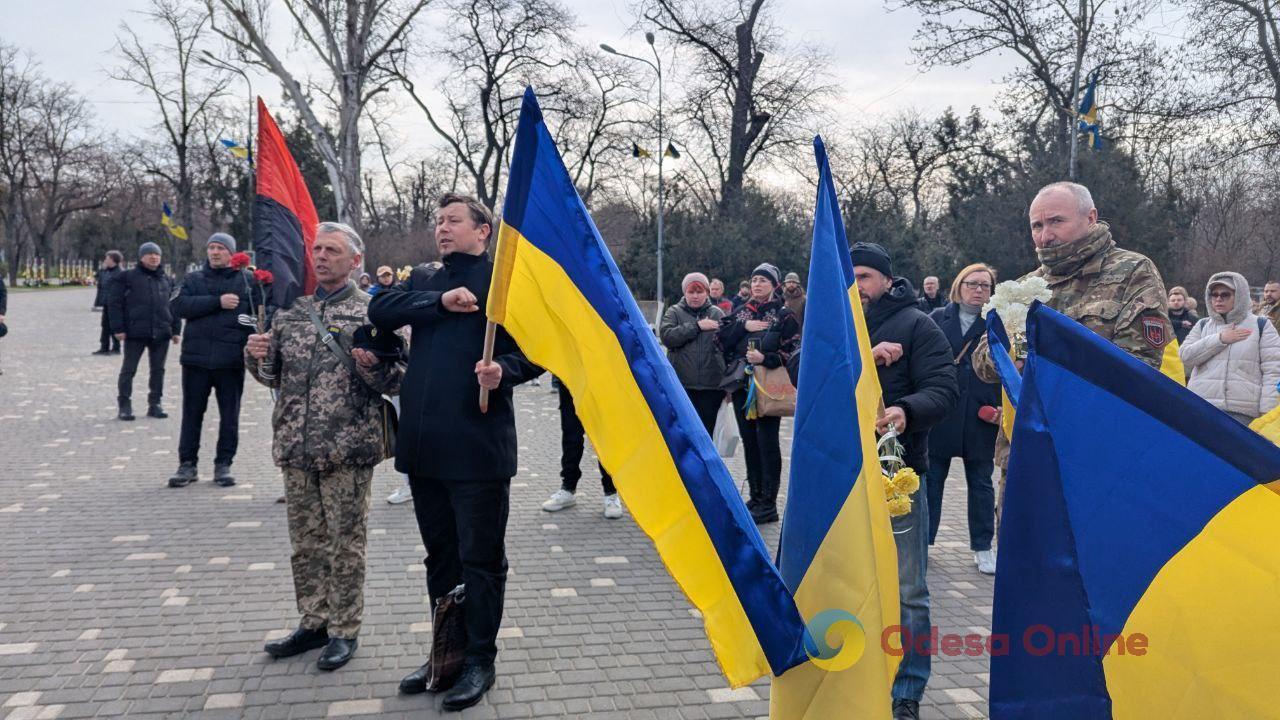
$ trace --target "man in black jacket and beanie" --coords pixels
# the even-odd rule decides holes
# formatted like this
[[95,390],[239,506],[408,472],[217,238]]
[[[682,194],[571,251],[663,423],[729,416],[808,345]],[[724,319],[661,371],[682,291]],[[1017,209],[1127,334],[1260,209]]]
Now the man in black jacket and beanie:
[[[407,325],[411,327],[410,361],[400,394],[402,406],[397,442],[396,469],[409,475],[419,529],[426,550],[427,584],[432,607],[459,585],[465,585],[466,652],[462,673],[442,698],[445,710],[459,710],[478,703],[494,682],[497,631],[501,620],[507,568],[504,539],[508,515],[510,480],[516,473],[517,442],[512,395],[513,386],[539,376],[542,370],[528,361],[507,332],[497,327],[493,362],[481,360],[486,326],[485,309],[493,265],[486,251],[496,223],[490,210],[473,198],[447,193],[439,202],[434,236],[445,266],[435,273],[416,267],[406,281],[378,293],[369,304],[369,319],[381,329],[393,331]],[[401,693],[423,693],[430,670],[429,664],[401,680]],[[490,389],[488,413],[479,412],[480,388]]]
[[170,310],[172,283],[161,266],[161,249],[155,242],[147,242],[140,245],[138,266],[123,273],[111,282],[108,292],[108,316],[113,335],[124,343],[124,356],[118,383],[119,420],[135,420],[131,405],[132,383],[143,352],[148,353],[149,371],[148,417],[167,418],[161,406],[166,361],[169,341],[177,344],[180,340],[181,321]]
[[856,282],[864,310],[886,411],[877,421],[877,432],[884,433],[892,426],[904,448],[904,461],[922,477],[922,488],[913,495],[911,512],[892,519],[898,552],[903,656],[893,687],[894,720],[918,720],[918,707],[930,673],[929,621],[929,598],[926,578],[929,524],[926,491],[928,459],[927,441],[929,428],[952,411],[959,399],[951,349],[944,333],[919,308],[918,300],[909,280],[893,277],[890,257],[879,244],[858,242],[850,249]]
[[108,305],[110,283],[123,272],[123,256],[117,249],[106,252],[102,266],[96,273],[96,288],[94,308],[101,308],[102,313],[101,318],[100,348],[92,354],[99,355],[118,354],[121,350],[120,342],[111,333]]
[[244,349],[248,335],[254,331],[247,295],[249,288],[248,270],[231,268],[231,258],[237,249],[235,239],[226,233],[215,233],[207,240],[207,262],[204,268],[187,274],[171,304],[173,314],[187,322],[181,355],[183,397],[178,469],[168,482],[171,488],[180,488],[198,480],[197,466],[203,420],[211,391],[216,396],[219,412],[219,430],[214,463],[214,482],[223,488],[235,485],[230,469],[237,450],[240,405],[244,386]]

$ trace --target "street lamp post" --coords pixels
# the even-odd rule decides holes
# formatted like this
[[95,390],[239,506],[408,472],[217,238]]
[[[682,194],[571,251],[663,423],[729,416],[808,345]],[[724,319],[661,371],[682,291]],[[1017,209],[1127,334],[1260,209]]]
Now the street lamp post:
[[[219,60],[207,50],[203,50],[198,60],[203,64],[228,70],[238,74],[245,80],[248,91],[248,114],[246,120],[246,140],[245,145],[251,168],[253,161],[253,119],[256,109],[255,97],[249,76],[241,69]],[[249,232],[247,247],[252,251],[253,241],[252,233],[253,201],[253,184],[251,176],[246,182],[245,201],[245,210]]]
[[656,71],[658,86],[658,110],[657,114],[658,134],[658,203],[657,226],[656,276],[656,288],[655,299],[657,303],[657,315],[655,325],[660,322],[663,300],[663,257],[665,201],[664,192],[663,161],[665,157],[662,73],[660,57],[656,50],[654,32],[645,32],[645,38],[654,53],[655,62],[651,62],[646,59],[620,52],[605,43],[599,46],[604,52],[644,63]]

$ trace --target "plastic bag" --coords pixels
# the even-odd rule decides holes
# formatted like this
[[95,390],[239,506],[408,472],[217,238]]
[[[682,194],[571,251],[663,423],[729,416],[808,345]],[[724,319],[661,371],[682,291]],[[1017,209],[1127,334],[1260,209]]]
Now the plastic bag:
[[734,457],[740,440],[738,428],[734,414],[732,403],[723,402],[718,412],[712,438],[718,453],[723,458],[728,459]]

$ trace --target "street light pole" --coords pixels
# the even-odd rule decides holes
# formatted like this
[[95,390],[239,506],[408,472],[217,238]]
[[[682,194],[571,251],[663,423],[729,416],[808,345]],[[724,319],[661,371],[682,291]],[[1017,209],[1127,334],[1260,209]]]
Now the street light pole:
[[[249,76],[241,69],[219,60],[207,50],[203,50],[199,59],[204,64],[217,67],[237,73],[245,80],[248,91],[248,114],[246,120],[246,140],[245,145],[251,169],[253,166],[253,119],[256,109],[255,97]],[[249,234],[246,245],[248,249],[252,250],[253,246],[252,230],[253,226],[253,171],[246,182],[245,199],[245,210]]]
[[657,315],[655,319],[655,328],[661,319],[663,299],[663,256],[664,236],[665,192],[663,172],[663,161],[665,154],[664,138],[665,132],[663,110],[663,91],[661,61],[656,49],[654,32],[645,32],[645,39],[653,51],[655,62],[651,62],[646,59],[620,52],[607,44],[599,44],[600,48],[607,53],[644,63],[656,72],[658,84],[658,110],[657,114],[658,134],[658,201],[656,267],[656,285],[655,300],[657,304]]

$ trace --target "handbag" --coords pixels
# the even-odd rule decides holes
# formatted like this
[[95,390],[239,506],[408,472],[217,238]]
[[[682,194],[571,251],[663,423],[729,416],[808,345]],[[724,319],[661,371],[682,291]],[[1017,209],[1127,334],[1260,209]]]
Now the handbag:
[[795,415],[796,397],[796,389],[791,383],[786,367],[766,368],[756,365],[751,376],[755,389],[756,414],[760,416],[779,417],[791,417]]
[[727,369],[719,385],[719,389],[732,393],[742,388],[745,384],[747,363],[745,359],[739,358],[732,363]]
[[425,681],[427,692],[438,692],[451,686],[462,671],[468,637],[465,622],[465,585],[459,585],[443,597],[438,599],[433,612],[431,645],[428,662],[430,667]]
[[718,453],[721,458],[728,459],[734,457],[738,445],[740,441],[740,436],[732,404],[728,402],[723,402],[717,414],[712,437]]
[[[321,343],[326,346],[352,375],[373,392],[356,369],[355,360],[343,351],[335,338],[326,328],[313,307],[309,304],[306,308],[309,318],[317,332]],[[384,458],[395,457],[398,417],[394,405],[385,395],[378,393],[381,400],[380,414],[382,421],[382,448]]]

